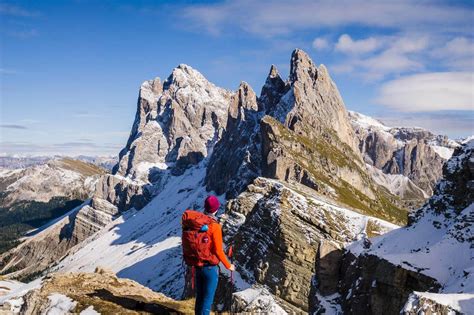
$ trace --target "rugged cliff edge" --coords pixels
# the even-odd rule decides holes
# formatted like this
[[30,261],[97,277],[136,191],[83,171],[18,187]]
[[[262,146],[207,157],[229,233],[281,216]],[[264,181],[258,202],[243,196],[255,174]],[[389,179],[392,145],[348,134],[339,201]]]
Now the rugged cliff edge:
[[384,185],[393,193],[399,196],[406,201],[409,207],[416,208],[422,205],[426,198],[432,195],[435,186],[442,174],[442,167],[445,161],[450,158],[455,148],[459,147],[459,143],[449,139],[445,136],[436,135],[425,129],[419,128],[389,127],[374,119],[359,113],[349,111],[349,116],[359,143],[359,149],[363,156],[366,163],[371,166],[369,170],[376,173],[374,175],[378,183]]
[[348,246],[347,251],[342,258],[340,271],[338,275],[340,281],[338,291],[341,296],[341,304],[345,312],[372,314],[397,314],[402,310],[408,314],[414,314],[423,309],[448,315],[449,311],[470,314],[474,308],[473,249],[474,236],[473,232],[474,218],[474,191],[472,183],[474,179],[474,141],[471,140],[455,150],[453,157],[444,165],[443,178],[437,185],[433,197],[422,207],[411,215],[410,224],[406,227],[395,230],[366,242],[357,242]]

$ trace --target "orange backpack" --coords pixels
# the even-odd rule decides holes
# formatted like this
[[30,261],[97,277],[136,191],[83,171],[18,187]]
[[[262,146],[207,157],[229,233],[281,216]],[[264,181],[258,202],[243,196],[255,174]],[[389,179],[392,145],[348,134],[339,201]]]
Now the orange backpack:
[[192,210],[187,210],[183,213],[181,222],[182,226],[182,245],[184,261],[189,266],[204,266],[205,264],[216,265],[219,263],[219,259],[211,250],[211,237],[209,231],[201,231],[201,228],[205,225],[209,225],[216,221],[204,214],[200,212]]

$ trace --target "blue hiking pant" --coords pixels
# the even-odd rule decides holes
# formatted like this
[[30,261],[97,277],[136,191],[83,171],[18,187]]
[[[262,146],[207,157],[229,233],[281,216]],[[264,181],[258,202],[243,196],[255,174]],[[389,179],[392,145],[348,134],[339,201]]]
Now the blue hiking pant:
[[205,266],[201,267],[195,267],[195,284],[196,292],[195,315],[209,315],[210,313],[214,297],[218,282],[219,271],[217,266]]

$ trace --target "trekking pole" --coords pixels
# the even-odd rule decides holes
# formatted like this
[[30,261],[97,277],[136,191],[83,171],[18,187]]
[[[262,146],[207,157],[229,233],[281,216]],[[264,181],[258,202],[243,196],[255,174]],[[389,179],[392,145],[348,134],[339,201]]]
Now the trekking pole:
[[[233,261],[233,246],[229,246],[227,255],[229,258],[231,262],[232,265]],[[230,295],[230,301],[232,301],[233,289],[234,284],[233,281],[233,271],[231,271],[231,275],[230,278],[231,282]]]
[[[230,246],[228,250],[228,256],[230,259],[232,265],[233,262],[233,246]],[[231,271],[231,283],[233,286],[233,271]]]

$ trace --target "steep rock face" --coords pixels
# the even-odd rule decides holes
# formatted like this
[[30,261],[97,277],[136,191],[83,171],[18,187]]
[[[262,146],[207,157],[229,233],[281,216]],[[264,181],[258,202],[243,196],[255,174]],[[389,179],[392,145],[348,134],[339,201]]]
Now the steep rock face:
[[474,188],[472,184],[474,180],[474,158],[473,154],[474,148],[474,141],[472,140],[459,147],[455,150],[451,159],[447,161],[443,168],[443,177],[439,182],[436,187],[434,196],[428,202],[425,206],[413,213],[409,218],[409,223],[414,224],[428,213],[433,212],[441,214],[445,217],[443,221],[445,221],[449,224],[453,218],[458,219],[461,212],[474,202]]
[[218,194],[226,193],[228,197],[233,198],[239,193],[255,178],[260,174],[260,165],[261,161],[260,150],[260,144],[259,121],[261,114],[258,109],[257,98],[251,87],[247,83],[242,82],[237,92],[232,98],[228,112],[228,117],[227,124],[221,140],[216,144],[207,169],[206,181],[208,189],[213,190]]
[[269,114],[275,110],[275,106],[278,104],[282,97],[282,96],[286,94],[290,88],[290,84],[282,79],[275,65],[271,65],[270,71],[262,88],[261,93],[259,99],[260,109],[267,114]]
[[13,249],[0,255],[0,272],[3,274],[8,274],[8,278],[20,279],[26,281],[31,280],[53,264],[71,247],[77,244],[77,239],[71,238],[71,227],[75,217],[71,215],[62,219],[41,233],[32,237]]
[[433,188],[441,176],[442,172],[442,167],[445,161],[428,145],[423,141],[413,139],[406,142],[402,148],[394,153],[394,155],[400,158],[393,157],[382,169],[391,174],[403,174],[409,178],[429,195],[433,194]]
[[396,206],[397,200],[388,191],[379,188],[367,173],[363,162],[355,143],[355,137],[349,121],[347,112],[337,89],[324,66],[316,67],[308,55],[300,50],[296,50],[292,53],[290,78],[286,83],[282,80],[275,66],[271,67],[260,97],[256,101],[254,92],[245,84],[241,85],[229,108],[228,121],[222,140],[217,143],[209,164],[206,181],[209,189],[221,193],[226,192],[228,198],[234,197],[239,193],[255,178],[260,175],[289,182],[295,181],[303,184],[342,203],[374,215],[378,210],[382,217],[398,222],[405,222],[405,213]]
[[[435,135],[427,130],[420,128],[412,128],[388,127],[373,118],[354,112],[349,112],[349,117],[357,138],[360,152],[362,153],[365,162],[381,170],[385,173],[395,175],[400,174],[405,176],[412,182],[408,185],[414,184],[425,192],[426,196],[431,196],[433,192],[433,188],[441,177],[443,164],[451,155],[453,151],[459,144],[449,139],[445,136]],[[407,187],[405,188],[413,194],[418,195],[417,191]],[[422,202],[427,197],[421,197],[417,203],[415,199],[415,204]]]
[[[456,149],[452,158],[444,165],[443,178],[437,185],[434,194],[424,206],[411,214],[409,226],[392,231],[382,236],[373,239],[364,246],[359,242],[350,245],[342,260],[339,291],[342,297],[351,297],[341,300],[344,310],[356,313],[377,314],[382,310],[387,314],[399,314],[413,291],[419,291],[431,298],[423,298],[405,307],[405,312],[410,313],[417,309],[440,309],[438,299],[444,306],[448,300],[448,306],[462,313],[472,308],[473,277],[471,270],[474,266],[472,260],[473,255],[474,195],[473,187],[468,184],[474,179],[473,162],[474,140]],[[424,292],[439,292],[438,294]]]
[[[282,307],[290,312],[299,311],[308,311],[314,302],[311,292],[315,291],[313,279],[316,275],[323,278],[334,271],[326,256],[330,249],[340,249],[342,244],[364,235],[377,235],[393,228],[395,226],[381,220],[361,215],[335,206],[313,197],[313,191],[302,185],[291,185],[263,178],[258,178],[238,198],[229,201],[223,224],[226,241],[234,245],[235,258],[241,276],[248,282],[266,286],[282,303]],[[337,283],[324,282],[325,292],[335,292]],[[321,257],[326,257],[323,263]]]
[[[317,67],[304,51],[297,49],[293,53],[291,59],[289,83],[289,90],[279,99],[275,97],[268,97],[269,100],[265,107],[270,116],[274,117],[290,129],[298,134],[306,136],[313,139],[322,136],[329,131],[334,131],[339,140],[350,147],[353,151],[358,153],[353,131],[349,122],[348,115],[341,97],[336,86],[330,77],[324,65]],[[284,89],[279,81],[277,75],[270,73],[270,77],[274,77],[276,92],[274,94],[279,95]],[[267,93],[264,95],[271,95],[271,93]],[[273,104],[269,101],[273,100]]]
[[217,87],[208,81],[197,71],[186,65],[179,65],[162,85],[158,79],[145,82],[141,88],[138,103],[136,119],[127,146],[120,152],[120,161],[116,169],[117,174],[135,177],[144,177],[140,172],[140,164],[148,168],[154,164],[175,163],[181,168],[198,162],[208,154],[208,147],[218,140],[224,128],[227,118],[227,110],[232,93]]
[[339,290],[341,297],[340,302],[345,313],[356,314],[399,314],[406,302],[408,298],[413,291],[437,291],[442,286],[434,279],[418,272],[405,269],[389,262],[374,255],[366,255],[357,257],[349,253],[344,255],[341,265],[341,270],[343,270],[343,280],[340,284]]

